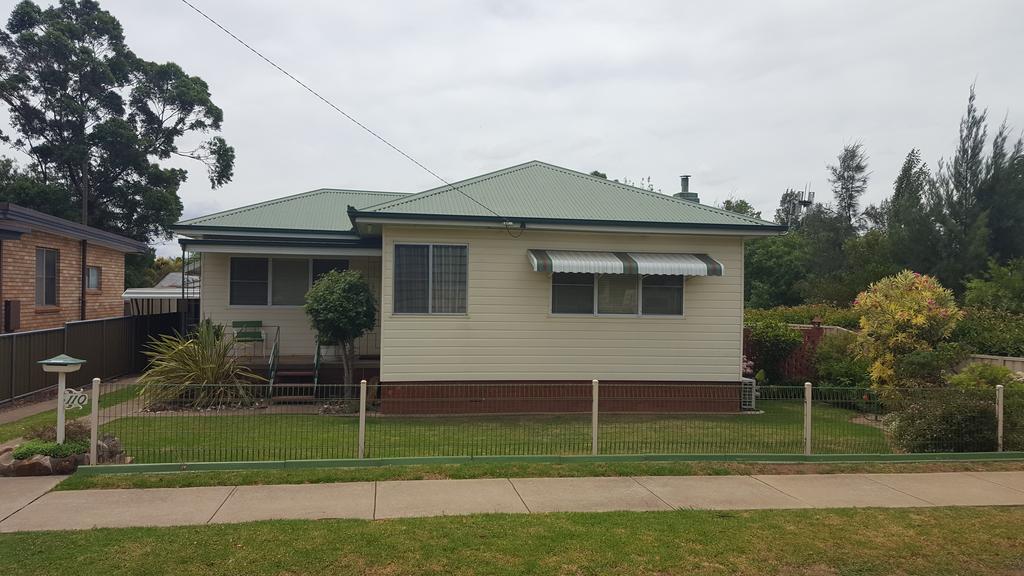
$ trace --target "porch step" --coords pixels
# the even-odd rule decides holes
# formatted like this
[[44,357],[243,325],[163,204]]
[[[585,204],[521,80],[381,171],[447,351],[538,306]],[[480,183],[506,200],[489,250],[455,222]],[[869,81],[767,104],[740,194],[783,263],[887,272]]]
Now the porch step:
[[315,400],[315,396],[311,395],[290,395],[288,396],[272,396],[272,400],[276,403],[299,402],[311,402]]
[[315,375],[315,370],[292,370],[294,369],[284,370],[278,369],[275,376],[282,377],[311,377]]

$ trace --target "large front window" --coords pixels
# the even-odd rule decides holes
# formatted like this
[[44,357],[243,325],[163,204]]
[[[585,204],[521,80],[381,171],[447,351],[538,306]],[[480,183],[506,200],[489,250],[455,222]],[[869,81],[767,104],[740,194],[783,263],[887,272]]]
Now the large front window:
[[393,311],[398,314],[465,314],[467,309],[468,255],[466,245],[395,244]]
[[328,271],[333,270],[342,271],[348,269],[348,261],[339,259],[276,258],[231,257],[230,262],[230,277],[229,300],[230,305],[266,306],[300,306],[304,304],[306,294],[312,284]]
[[675,275],[650,275],[567,273],[552,273],[551,313],[557,314],[613,315],[622,316],[681,316],[683,312],[683,277]]

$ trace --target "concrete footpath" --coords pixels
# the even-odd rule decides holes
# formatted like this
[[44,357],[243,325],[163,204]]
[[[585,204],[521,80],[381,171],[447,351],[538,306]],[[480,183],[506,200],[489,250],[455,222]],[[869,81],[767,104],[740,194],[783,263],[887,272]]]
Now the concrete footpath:
[[515,513],[633,511],[688,509],[730,510],[859,507],[912,507],[1024,505],[1024,471],[1001,472],[724,476],[496,479],[394,481],[321,484],[149,489],[120,489],[50,492],[58,479],[0,478],[0,532],[89,529],[99,527],[165,526],[244,522],[260,520],[345,518],[376,519],[487,513]]

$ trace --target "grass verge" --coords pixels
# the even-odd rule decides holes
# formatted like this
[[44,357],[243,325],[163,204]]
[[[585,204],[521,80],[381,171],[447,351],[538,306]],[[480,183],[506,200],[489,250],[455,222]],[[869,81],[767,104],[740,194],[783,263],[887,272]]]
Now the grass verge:
[[173,528],[120,529],[0,535],[0,554],[19,575],[80,574],[129,575],[271,575],[348,574],[459,575],[577,574],[818,575],[1018,575],[1024,563],[1024,507],[1008,508],[863,509],[730,512],[699,511],[466,516],[378,521],[283,521]]
[[202,486],[294,484],[367,481],[531,477],[596,477],[619,476],[792,474],[944,472],[949,471],[991,471],[1024,470],[1024,461],[1001,461],[995,462],[865,463],[833,463],[781,464],[694,462],[622,462],[555,464],[547,463],[478,463],[438,465],[385,466],[368,468],[320,468],[281,470],[256,470],[93,475],[75,474],[60,483],[55,490],[193,487]]
[[[38,426],[56,424],[57,416],[57,410],[53,409],[38,413],[15,421],[0,425],[0,442],[5,442],[23,436],[27,430]],[[100,403],[101,408],[105,408],[125,402],[137,396],[137,386],[130,385],[101,394]],[[77,419],[91,414],[91,403],[80,409],[70,410],[66,412],[68,419]]]

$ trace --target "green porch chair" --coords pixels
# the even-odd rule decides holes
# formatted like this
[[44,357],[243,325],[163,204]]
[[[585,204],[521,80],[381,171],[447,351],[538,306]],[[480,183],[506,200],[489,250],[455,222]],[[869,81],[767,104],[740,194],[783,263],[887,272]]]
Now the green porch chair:
[[258,344],[262,355],[265,338],[265,333],[263,329],[262,321],[255,320],[232,321],[233,338],[235,343],[241,343],[249,345],[255,348]]

